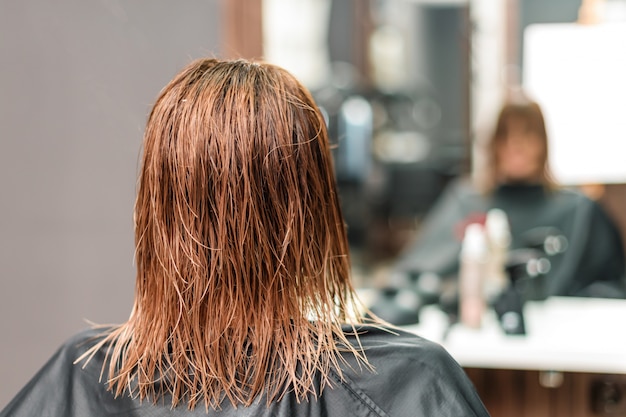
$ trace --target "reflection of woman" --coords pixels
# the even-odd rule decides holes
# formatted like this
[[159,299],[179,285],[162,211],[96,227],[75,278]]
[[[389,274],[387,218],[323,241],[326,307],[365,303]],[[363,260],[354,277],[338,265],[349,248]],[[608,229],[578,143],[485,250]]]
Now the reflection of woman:
[[539,246],[549,235],[564,237],[569,244],[565,251],[550,258],[552,266],[545,279],[544,293],[533,295],[537,297],[554,295],[577,296],[625,297],[623,248],[620,236],[613,223],[599,205],[575,191],[556,188],[551,178],[548,162],[548,144],[543,115],[537,103],[523,99],[510,102],[501,109],[488,149],[488,155],[491,160],[490,167],[478,185],[458,180],[448,188],[427,217],[416,242],[405,254],[398,264],[398,270],[414,273],[434,272],[444,276],[454,276],[457,272],[461,237],[465,226],[470,222],[483,221],[488,210],[492,208],[502,208],[508,215],[512,236],[511,249]]
[[143,160],[135,210],[137,276],[135,302],[129,320],[122,325],[86,331],[67,342],[0,415],[5,416],[57,415],[73,416],[197,414],[298,416],[303,415],[488,415],[460,367],[441,348],[418,337],[362,323],[355,309],[356,302],[349,276],[348,243],[338,203],[325,124],[309,93],[290,74],[275,66],[238,61],[228,62],[206,59],[191,63],[163,89],[149,117],[145,134]]

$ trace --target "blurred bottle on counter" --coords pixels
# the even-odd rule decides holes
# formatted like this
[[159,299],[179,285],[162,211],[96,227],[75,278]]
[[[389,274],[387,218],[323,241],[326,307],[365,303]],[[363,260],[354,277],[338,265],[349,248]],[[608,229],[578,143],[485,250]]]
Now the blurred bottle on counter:
[[509,278],[506,271],[506,263],[511,240],[511,234],[507,214],[501,209],[494,208],[488,211],[485,223],[485,230],[489,252],[486,263],[484,282],[484,293],[488,302],[491,302],[497,298],[509,284]]
[[484,284],[489,248],[485,229],[481,224],[473,223],[466,226],[460,257],[459,284],[459,304],[460,322],[465,325],[471,328],[480,328],[486,305],[484,289]]

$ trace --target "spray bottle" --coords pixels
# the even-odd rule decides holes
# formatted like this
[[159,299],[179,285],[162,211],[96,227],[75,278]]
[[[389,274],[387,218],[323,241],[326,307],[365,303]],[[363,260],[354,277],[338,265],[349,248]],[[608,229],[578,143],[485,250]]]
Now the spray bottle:
[[505,267],[508,252],[511,241],[511,235],[507,215],[503,210],[495,208],[488,211],[485,224],[485,230],[487,237],[489,250],[489,254],[486,265],[484,288],[485,296],[489,302],[497,298],[508,285],[508,278]]
[[484,280],[486,269],[486,263],[488,255],[488,246],[486,234],[483,226],[477,223],[472,223],[467,226],[465,232],[460,257],[459,284],[459,305],[460,319],[461,323],[471,328],[480,328],[486,304],[484,294]]

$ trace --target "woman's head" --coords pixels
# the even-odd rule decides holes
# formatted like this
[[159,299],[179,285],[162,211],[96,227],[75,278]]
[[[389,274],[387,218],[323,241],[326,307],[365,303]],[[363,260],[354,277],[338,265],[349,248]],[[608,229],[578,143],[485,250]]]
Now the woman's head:
[[489,145],[490,172],[488,176],[491,188],[499,184],[513,183],[553,185],[548,163],[548,140],[544,118],[540,107],[537,103],[524,98],[508,101],[500,111]]
[[150,383],[164,373],[175,404],[186,398],[192,408],[200,399],[215,407],[224,397],[235,403],[249,403],[262,392],[270,399],[282,394],[287,387],[302,396],[311,390],[315,373],[324,374],[337,359],[335,345],[341,324],[354,301],[349,276],[348,246],[336,190],[325,122],[308,91],[285,70],[268,64],[202,59],[187,66],[160,93],[147,122],[135,214],[137,279],[135,305],[129,321],[111,337],[119,348],[111,363],[123,363],[121,370],[109,368],[118,392],[135,385],[140,396],[156,395]]

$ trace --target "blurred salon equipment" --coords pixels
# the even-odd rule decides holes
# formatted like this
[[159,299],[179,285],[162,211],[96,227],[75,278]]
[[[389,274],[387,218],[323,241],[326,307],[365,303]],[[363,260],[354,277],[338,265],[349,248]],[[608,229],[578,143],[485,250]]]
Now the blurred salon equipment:
[[[397,273],[389,280],[395,284],[382,290],[383,297],[370,294],[372,309],[380,312],[380,316],[418,334],[441,343],[466,370],[493,415],[504,416],[516,411],[521,416],[549,415],[568,416],[579,410],[581,416],[626,416],[626,333],[619,331],[626,313],[626,300],[547,296],[546,281],[554,260],[564,256],[571,244],[560,229],[551,226],[530,228],[518,236],[524,247],[507,248],[501,264],[506,281],[496,292],[493,285],[485,285],[483,294],[484,308],[479,322],[465,322],[460,314],[463,301],[461,283],[430,272]],[[472,223],[467,226],[466,237],[479,255],[487,246],[478,223]],[[488,262],[472,266],[482,267],[486,283],[488,273],[493,274]],[[491,245],[489,249],[496,252],[502,249]],[[403,299],[402,305],[392,305]]]
[[[454,280],[444,280],[438,274],[428,271],[411,271],[405,274],[399,272],[391,279],[391,283],[380,290],[382,295],[372,307],[381,312],[381,317],[397,325],[407,324],[402,318],[402,322],[394,322],[395,314],[391,313],[393,307],[392,303],[398,293],[413,293],[412,297],[420,301],[412,306],[418,316],[422,306],[436,304],[449,315],[451,324],[458,320],[471,327],[480,328],[480,322],[476,315],[481,316],[485,307],[494,308],[506,332],[512,334],[524,334],[523,305],[527,300],[545,300],[548,295],[545,281],[546,275],[551,269],[551,257],[565,253],[568,245],[567,239],[556,227],[535,227],[523,233],[521,237],[524,247],[512,249],[508,249],[509,233],[505,215],[501,210],[495,209],[488,213],[487,218],[496,218],[502,230],[489,234],[489,221],[483,226],[475,223],[467,226],[460,256],[461,260],[458,278]],[[472,305],[469,309],[478,309],[473,313],[461,312],[464,302]],[[462,314],[471,314],[473,318],[464,319]],[[514,324],[512,317],[517,317]],[[415,323],[420,320],[416,316]]]
[[419,314],[423,305],[423,301],[419,293],[409,288],[402,288],[386,287],[376,292],[376,297],[370,308],[371,313],[380,318],[390,323],[400,326],[413,325],[419,323]]
[[458,174],[463,151],[451,146],[443,146],[435,142],[433,130],[437,125],[441,107],[426,90],[391,94],[374,89],[360,89],[354,86],[358,76],[352,67],[344,63],[334,63],[332,72],[338,80],[333,84],[323,87],[316,92],[316,100],[327,116],[328,126],[332,140],[336,174],[344,215],[346,219],[351,247],[358,257],[367,263],[395,257],[405,238],[401,233],[412,226],[415,217],[425,213],[451,178]]

